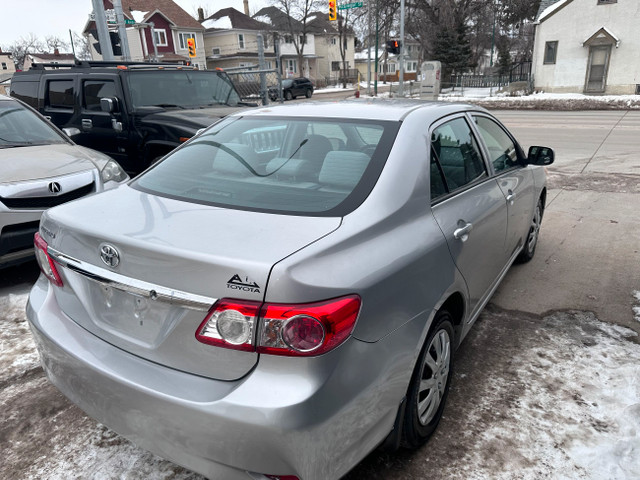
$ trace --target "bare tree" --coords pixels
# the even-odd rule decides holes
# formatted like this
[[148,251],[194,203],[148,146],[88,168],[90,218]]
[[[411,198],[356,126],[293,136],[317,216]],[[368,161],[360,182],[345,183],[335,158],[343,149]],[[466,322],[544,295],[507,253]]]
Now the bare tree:
[[90,60],[92,59],[89,40],[88,37],[81,35],[76,32],[73,32],[73,43],[75,54],[76,59],[81,60]]
[[23,67],[26,56],[30,53],[42,52],[45,48],[43,43],[34,33],[30,33],[25,37],[21,37],[12,44],[7,47],[6,50],[12,52],[12,57],[16,66],[16,69],[22,69]]
[[[338,16],[337,23],[339,39],[339,47],[344,73],[342,76],[342,80],[343,88],[346,88],[347,70],[346,56],[348,48],[348,37],[355,34],[354,33],[352,26],[358,19],[366,15],[366,9],[349,9],[345,10],[342,10],[342,14]],[[355,44],[350,47],[355,49]]]
[[304,51],[307,40],[307,34],[311,32],[308,23],[310,21],[311,13],[324,7],[324,2],[320,0],[273,0],[273,5],[285,14],[284,21],[287,33],[291,38],[293,44],[296,51],[299,67],[299,76],[303,77],[305,73],[302,68],[304,60]]
[[70,43],[65,41],[60,37],[51,35],[45,37],[45,43],[47,48],[50,53],[54,53],[56,49],[59,51],[63,50],[67,51],[70,47]]

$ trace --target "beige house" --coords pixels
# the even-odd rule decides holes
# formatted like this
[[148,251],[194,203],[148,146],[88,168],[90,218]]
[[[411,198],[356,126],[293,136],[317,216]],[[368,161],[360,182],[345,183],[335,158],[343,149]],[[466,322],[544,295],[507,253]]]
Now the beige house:
[[205,29],[204,36],[204,46],[206,54],[207,68],[221,68],[226,69],[258,66],[258,35],[262,34],[266,66],[266,69],[275,69],[275,55],[273,45],[273,36],[270,25],[259,22],[231,7],[220,10],[201,22]]
[[12,52],[3,52],[0,47],[0,75],[4,76],[9,74],[13,75],[12,74],[16,71],[14,62],[12,58]]
[[313,33],[315,41],[316,67],[315,78],[323,78],[329,81],[336,81],[340,78],[342,70],[353,70],[356,68],[355,61],[355,36],[352,30],[349,28],[344,38],[345,56],[345,60],[343,63],[340,46],[340,36],[337,27],[337,21],[328,21],[328,16],[326,12],[316,12],[308,18],[309,29]]
[[537,17],[532,70],[537,90],[561,93],[565,92],[595,94],[640,94],[640,36],[638,32],[638,21],[640,17],[640,3],[636,0],[542,0]]
[[[71,64],[75,63],[75,57],[69,53],[60,53],[58,49],[54,49],[54,53],[30,53],[25,56],[23,67],[23,70],[28,70],[34,63],[41,64]],[[55,69],[55,66],[50,66],[46,69]]]

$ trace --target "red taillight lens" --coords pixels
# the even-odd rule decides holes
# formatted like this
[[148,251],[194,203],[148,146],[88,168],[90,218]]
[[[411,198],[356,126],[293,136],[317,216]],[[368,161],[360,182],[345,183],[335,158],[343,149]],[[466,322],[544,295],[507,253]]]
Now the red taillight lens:
[[254,332],[261,303],[257,302],[224,299],[219,301],[214,305],[205,319],[196,331],[196,339],[201,342],[233,349],[247,351],[254,351]]
[[358,316],[361,302],[357,295],[353,295],[336,299],[311,304],[295,305],[273,304],[265,304],[261,310],[262,329],[259,336],[257,351],[261,353],[290,356],[313,356],[325,353],[336,347],[346,340],[352,331]]
[[47,251],[48,246],[45,240],[44,240],[37,231],[34,237],[34,242],[36,258],[39,264],[39,266],[43,274],[48,278],[50,282],[59,287],[63,286],[62,280],[58,272],[53,260],[49,255]]

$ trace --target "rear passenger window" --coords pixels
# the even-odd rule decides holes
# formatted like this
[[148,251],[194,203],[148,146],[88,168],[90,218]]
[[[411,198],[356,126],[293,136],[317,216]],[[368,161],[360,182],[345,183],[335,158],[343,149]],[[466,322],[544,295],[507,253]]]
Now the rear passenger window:
[[74,99],[73,80],[52,80],[47,83],[47,88],[45,96],[45,104],[47,107],[56,108],[73,109],[74,105]]
[[11,86],[11,96],[21,100],[30,106],[36,109],[38,108],[38,101],[37,90],[39,85],[38,81],[31,82],[27,82],[17,81],[14,80]]
[[83,105],[86,110],[95,111],[101,111],[100,102],[101,98],[115,97],[116,95],[115,85],[113,81],[109,80],[92,80],[83,82]]
[[500,172],[520,165],[515,145],[507,133],[494,121],[486,117],[480,116],[473,116],[474,120],[478,128],[480,134],[488,148],[490,156],[490,160],[496,172]]
[[436,158],[444,175],[448,192],[455,191],[487,175],[485,167],[476,141],[467,122],[462,118],[457,118],[438,127],[433,132],[431,141],[432,145],[432,153]]

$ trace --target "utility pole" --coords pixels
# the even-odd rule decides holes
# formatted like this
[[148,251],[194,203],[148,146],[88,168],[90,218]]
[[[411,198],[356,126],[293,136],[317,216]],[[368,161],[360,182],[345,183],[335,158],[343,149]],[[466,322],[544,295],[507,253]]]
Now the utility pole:
[[368,23],[367,21],[368,28],[367,45],[368,49],[367,66],[367,95],[370,96],[371,92],[371,0],[367,1],[368,19]]
[[130,61],[131,57],[130,52],[124,17],[121,0],[113,0],[113,5],[116,16],[116,18],[122,53],[122,57],[124,61]]
[[400,35],[400,47],[399,60],[400,64],[399,75],[399,86],[398,93],[400,97],[404,97],[404,87],[403,82],[404,78],[404,35],[405,13],[405,0],[401,0],[401,4]]
[[260,95],[262,99],[262,105],[268,105],[268,100],[266,80],[266,75],[264,71],[266,66],[265,64],[264,45],[263,37],[262,33],[258,33],[257,36],[258,60],[258,64],[260,79]]
[[375,14],[376,19],[375,40],[375,69],[374,90],[374,94],[376,97],[378,92],[377,89],[378,76],[379,60],[378,50],[379,44],[379,23],[378,6],[376,1],[376,16]]
[[104,61],[113,61],[114,59],[112,47],[107,25],[104,7],[102,0],[92,0],[93,8],[97,30],[101,53]]

